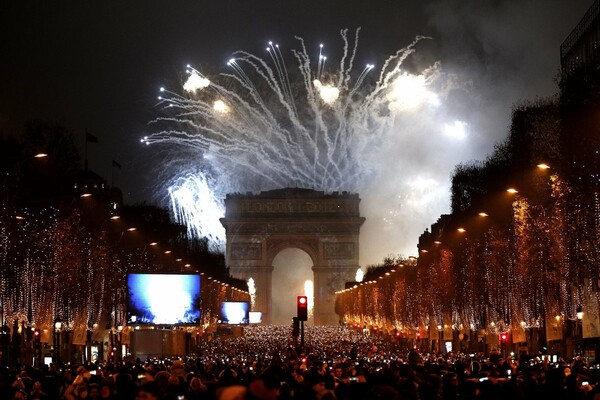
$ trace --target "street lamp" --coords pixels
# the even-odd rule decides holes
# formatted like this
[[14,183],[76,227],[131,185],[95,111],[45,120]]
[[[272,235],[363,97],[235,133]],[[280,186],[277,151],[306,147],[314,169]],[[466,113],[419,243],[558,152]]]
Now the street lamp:
[[439,325],[437,326],[438,330],[438,352],[442,353],[442,347],[443,329],[442,325]]
[[575,337],[576,339],[574,349],[576,355],[581,353],[583,334],[583,328],[582,324],[583,314],[582,306],[580,304],[576,310],[575,333]]
[[55,361],[57,365],[57,367],[60,363],[60,336],[61,332],[62,324],[60,321],[56,321],[54,325],[54,339],[55,357]]

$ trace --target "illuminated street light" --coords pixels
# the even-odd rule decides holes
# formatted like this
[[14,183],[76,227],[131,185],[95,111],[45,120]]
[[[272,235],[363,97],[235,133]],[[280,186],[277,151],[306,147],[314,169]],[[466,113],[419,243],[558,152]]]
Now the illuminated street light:
[[477,214],[482,217],[487,217],[490,215],[484,212],[481,212]]
[[441,241],[437,240],[436,239],[433,243],[437,245],[441,245],[443,243]]
[[155,246],[159,244],[156,242],[152,242],[148,245],[153,246]]
[[120,216],[118,215],[114,215],[110,217],[111,220],[115,220],[120,219]]
[[537,165],[538,168],[544,170],[549,169],[550,167],[550,166],[544,163],[541,163]]
[[456,230],[461,233],[467,232],[466,231],[466,229],[465,229],[461,227]]
[[508,193],[515,194],[519,192],[514,188],[510,188],[506,190]]
[[84,193],[80,195],[80,197],[84,198],[92,196],[92,194],[90,193]]
[[131,227],[127,229],[127,231],[132,232],[137,230],[137,228],[133,227]]
[[44,158],[48,157],[48,154],[44,153],[39,153],[35,155],[34,154],[34,158]]

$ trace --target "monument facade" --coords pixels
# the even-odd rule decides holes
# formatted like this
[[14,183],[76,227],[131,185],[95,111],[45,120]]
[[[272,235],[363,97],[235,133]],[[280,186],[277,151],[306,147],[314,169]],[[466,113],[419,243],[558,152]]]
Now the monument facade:
[[314,307],[313,312],[315,325],[336,325],[339,318],[334,310],[335,291],[343,289],[345,281],[352,281],[359,266],[359,231],[365,219],[359,215],[359,195],[345,192],[327,194],[309,189],[294,189],[289,188],[262,192],[258,194],[230,194],[225,198],[226,216],[220,220],[226,231],[226,262],[233,277],[246,280],[254,278],[256,293],[254,310],[263,312],[263,322],[270,325],[272,316],[272,281],[273,261],[277,254],[286,248],[297,248],[306,252],[312,260],[314,277]]

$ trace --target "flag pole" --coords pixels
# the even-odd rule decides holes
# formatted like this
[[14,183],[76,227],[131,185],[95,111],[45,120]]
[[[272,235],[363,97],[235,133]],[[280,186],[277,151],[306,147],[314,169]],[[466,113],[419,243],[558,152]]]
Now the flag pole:
[[84,149],[84,171],[87,172],[88,170],[88,160],[87,155],[88,135],[87,131],[86,129],[84,141],[85,142]]

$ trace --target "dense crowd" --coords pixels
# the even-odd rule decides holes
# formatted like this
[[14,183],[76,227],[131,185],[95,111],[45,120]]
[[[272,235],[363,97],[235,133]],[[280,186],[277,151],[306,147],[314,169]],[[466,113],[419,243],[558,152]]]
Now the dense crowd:
[[59,368],[55,365],[17,368],[3,367],[0,377],[0,398],[23,400],[62,400],[97,399],[118,400],[283,399],[406,399],[414,400],[490,399],[600,399],[600,369],[579,359],[551,362],[543,356],[531,357],[524,355],[514,358],[496,353],[486,355],[456,354],[422,354],[412,350],[402,350],[382,336],[367,336],[358,331],[340,327],[307,327],[304,351],[297,351],[292,344],[290,327],[248,327],[242,337],[217,337],[203,344],[201,352],[191,357],[172,359],[149,358],[118,364],[65,365]]

